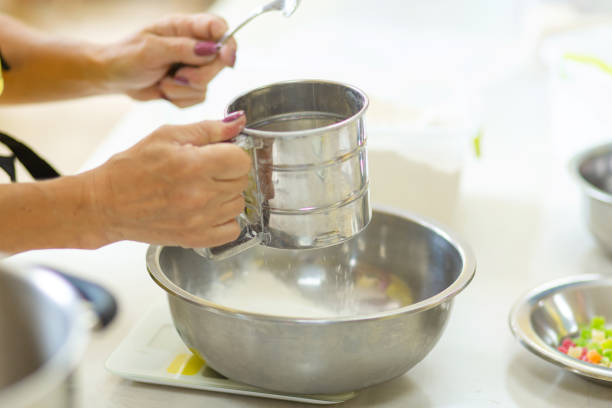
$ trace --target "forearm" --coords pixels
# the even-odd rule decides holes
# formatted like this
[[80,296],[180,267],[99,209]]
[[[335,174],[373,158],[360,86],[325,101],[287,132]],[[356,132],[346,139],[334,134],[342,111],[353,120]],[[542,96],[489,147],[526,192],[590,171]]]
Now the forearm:
[[86,175],[69,176],[42,182],[0,185],[0,252],[15,253],[33,249],[58,248],[77,248],[90,249],[97,248],[108,243],[105,238],[89,190]]
[[102,47],[94,44],[62,39],[38,32],[4,15],[0,15],[0,50],[5,60],[10,66],[10,70],[4,71],[5,85],[4,93],[0,97],[0,104],[38,102],[87,96],[104,93],[104,82],[105,71],[102,60]]
[[132,240],[163,245],[179,245],[187,247],[209,247],[221,245],[237,238],[240,232],[236,218],[244,209],[244,200],[241,194],[249,184],[248,175],[251,169],[251,158],[239,147],[226,142],[239,134],[246,124],[246,116],[242,112],[222,121],[207,121],[181,126],[163,126],[129,149],[114,156],[101,166],[84,173],[34,183],[0,184],[0,253],[16,253],[32,249],[61,248],[94,249],[119,240]]

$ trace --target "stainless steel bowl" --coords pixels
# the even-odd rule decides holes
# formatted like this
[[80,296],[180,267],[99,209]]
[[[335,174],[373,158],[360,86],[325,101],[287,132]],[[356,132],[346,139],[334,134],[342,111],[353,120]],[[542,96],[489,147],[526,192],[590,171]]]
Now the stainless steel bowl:
[[[366,229],[350,240],[337,246],[311,250],[283,250],[259,246],[222,261],[210,261],[184,248],[151,246],[147,254],[147,265],[152,278],[167,292],[171,312],[177,331],[187,346],[202,356],[210,366],[230,379],[267,389],[293,394],[336,394],[364,388],[401,375],[423,359],[439,339],[449,317],[453,297],[468,285],[475,273],[475,261],[471,251],[461,239],[433,223],[407,213],[388,209],[378,209]],[[241,310],[222,304],[231,298],[242,302]],[[297,311],[297,304],[312,307]],[[261,311],[263,303],[270,312]]]
[[[68,408],[77,406],[78,399],[75,392],[74,374],[86,351],[89,335],[91,311],[95,311],[100,329],[110,323],[117,310],[116,302],[110,293],[96,284],[45,267],[21,264],[9,265],[0,262],[0,407],[23,408]],[[84,299],[91,305],[87,309],[84,304]]]
[[584,210],[588,226],[593,235],[603,250],[612,256],[612,143],[591,148],[576,155],[572,160],[570,164],[571,171],[579,183],[584,195]]
[[533,289],[519,299],[511,311],[509,319],[510,328],[515,336],[525,347],[536,355],[563,368],[592,380],[612,385],[612,369],[599,366],[576,359],[556,350],[561,338],[578,335],[580,326],[588,324],[595,315],[604,316],[608,322],[612,321],[612,278],[607,278],[600,275],[581,275],[557,280]]

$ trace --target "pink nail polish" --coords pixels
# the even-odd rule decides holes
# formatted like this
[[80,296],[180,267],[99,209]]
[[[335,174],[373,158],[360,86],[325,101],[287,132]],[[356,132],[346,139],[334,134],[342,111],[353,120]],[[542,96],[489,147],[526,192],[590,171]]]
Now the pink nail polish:
[[222,122],[227,123],[233,122],[244,116],[244,111],[238,111],[230,114],[223,119]]
[[216,54],[219,48],[217,43],[212,42],[208,42],[202,41],[204,42],[199,42],[195,45],[194,49],[194,53],[199,56],[208,56]]
[[174,79],[176,82],[182,85],[189,85],[189,81],[186,77],[180,76],[175,76]]
[[232,54],[232,55],[230,59],[230,67],[234,67],[236,62],[236,54],[235,50]]

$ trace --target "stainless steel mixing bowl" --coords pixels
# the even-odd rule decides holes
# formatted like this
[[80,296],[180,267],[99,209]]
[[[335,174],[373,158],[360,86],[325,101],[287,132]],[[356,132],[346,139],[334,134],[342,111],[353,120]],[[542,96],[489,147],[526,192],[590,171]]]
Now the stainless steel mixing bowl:
[[[267,389],[296,394],[334,394],[361,389],[401,375],[423,359],[438,341],[448,320],[453,298],[471,281],[476,270],[473,253],[461,239],[432,222],[426,221],[415,215],[390,209],[377,209],[368,227],[351,240],[337,246],[310,250],[284,250],[258,246],[223,261],[212,261],[198,255],[192,250],[175,247],[150,246],[147,255],[147,265],[152,278],[167,292],[171,312],[177,331],[187,346],[202,356],[210,366],[230,379]],[[253,312],[259,306],[255,300],[252,310],[238,310],[212,301],[221,293],[231,293],[234,288],[247,302],[252,298],[270,302],[278,313]],[[307,303],[327,312],[329,316],[308,317],[304,314],[291,316],[293,308],[288,296],[297,303]],[[273,285],[256,285],[256,278],[265,274],[277,280]],[[274,306],[274,300],[282,297],[286,299]]]
[[612,143],[592,147],[576,155],[570,163],[570,170],[578,181],[584,196],[584,211],[588,227],[602,249],[612,256]]
[[[91,310],[95,311],[100,329],[110,323],[116,314],[117,306],[114,297],[106,290],[96,284],[45,267],[18,263],[11,265],[2,262],[0,266],[0,407],[21,408],[71,408],[79,405],[76,392],[79,388],[74,374],[86,351],[90,328]],[[90,304],[85,308],[84,300]]]
[[556,350],[562,338],[578,336],[581,326],[587,325],[595,315],[603,316],[608,322],[612,321],[612,278],[596,275],[580,275],[565,278],[548,283],[529,291],[518,300],[510,313],[509,320],[510,327],[514,335],[527,349],[543,359],[588,379],[612,385],[612,369],[584,362]]

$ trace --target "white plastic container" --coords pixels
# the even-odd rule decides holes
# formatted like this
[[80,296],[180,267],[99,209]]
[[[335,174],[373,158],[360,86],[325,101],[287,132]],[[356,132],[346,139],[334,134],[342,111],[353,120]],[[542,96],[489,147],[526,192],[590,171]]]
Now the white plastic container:
[[432,218],[444,224],[452,225],[459,199],[461,175],[473,139],[479,131],[479,125],[465,101],[453,100],[435,100],[435,87],[426,87],[422,88],[423,96],[410,103],[377,99],[376,95],[371,97],[371,113],[367,116],[368,134],[368,155],[371,199],[374,204],[383,204],[410,211]]
[[540,54],[549,71],[549,95],[552,139],[554,143],[551,147],[560,161],[566,162],[579,151],[593,145],[612,140],[612,46],[612,24],[570,30],[550,37],[544,41]]

